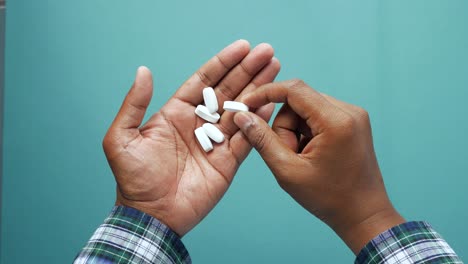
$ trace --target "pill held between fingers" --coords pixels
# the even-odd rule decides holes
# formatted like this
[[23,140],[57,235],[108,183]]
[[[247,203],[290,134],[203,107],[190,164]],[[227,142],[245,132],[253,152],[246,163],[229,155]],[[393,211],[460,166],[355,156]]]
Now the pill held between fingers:
[[245,111],[249,111],[249,110],[248,106],[240,102],[232,101],[225,101],[223,107],[223,109],[229,112],[236,112]]
[[218,103],[216,95],[213,88],[211,87],[207,87],[203,89],[203,96],[205,104],[210,113],[215,113],[218,109]]
[[210,113],[207,107],[203,105],[198,105],[195,110],[195,114],[207,121],[213,123],[217,123],[220,118],[220,115],[217,113]]
[[211,151],[213,148],[213,146],[203,127],[199,127],[194,131],[197,139],[204,151],[207,152]]
[[210,123],[206,123],[202,126],[207,136],[217,143],[221,143],[223,142],[225,138],[223,134],[217,127]]

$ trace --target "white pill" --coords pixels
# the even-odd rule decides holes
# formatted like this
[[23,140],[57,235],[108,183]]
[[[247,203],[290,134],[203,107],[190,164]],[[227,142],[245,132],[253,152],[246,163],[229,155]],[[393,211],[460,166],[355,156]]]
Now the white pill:
[[207,87],[203,89],[203,96],[205,105],[208,109],[210,113],[215,113],[218,109],[218,104],[216,95],[214,89],[211,87]]
[[197,139],[200,144],[205,152],[208,152],[212,150],[213,148],[213,146],[203,127],[199,127],[194,131]]
[[249,111],[249,110],[248,106],[240,102],[230,101],[225,101],[223,107],[223,109],[229,112],[236,112],[245,111]]
[[217,113],[210,113],[207,107],[203,105],[198,105],[196,109],[195,110],[196,115],[197,115],[207,121],[213,123],[217,123],[220,117],[221,116]]
[[210,123],[206,123],[202,126],[207,136],[217,143],[219,143],[223,142],[225,137],[224,136],[223,134],[217,127]]

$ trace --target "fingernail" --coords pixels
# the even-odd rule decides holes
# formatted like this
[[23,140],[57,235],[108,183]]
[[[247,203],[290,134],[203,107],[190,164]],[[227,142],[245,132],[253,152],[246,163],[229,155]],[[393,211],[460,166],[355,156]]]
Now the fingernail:
[[135,76],[135,82],[139,80],[140,75],[141,76],[143,69],[144,71],[143,66],[139,66],[137,69]]
[[139,66],[136,72],[135,80],[135,84],[141,84],[141,82],[145,82],[148,78],[148,76],[151,76],[151,73],[149,69],[145,66]]
[[233,120],[236,125],[242,130],[244,130],[251,126],[254,122],[254,121],[248,112],[239,112],[234,115],[234,119]]
[[249,41],[248,41],[244,39],[239,39],[235,41],[228,46],[236,45],[240,45],[238,44],[243,43],[249,46],[250,48],[250,44]]
[[137,70],[136,75],[137,76],[141,75],[144,71],[149,71],[149,69],[145,66],[139,66]]

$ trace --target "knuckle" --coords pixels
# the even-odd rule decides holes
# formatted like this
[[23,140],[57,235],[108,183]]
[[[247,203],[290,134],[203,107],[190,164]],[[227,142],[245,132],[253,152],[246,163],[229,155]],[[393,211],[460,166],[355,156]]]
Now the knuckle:
[[369,123],[370,123],[370,117],[368,111],[361,107],[357,107],[356,111],[357,113],[357,115],[360,121],[366,124]]
[[355,134],[356,128],[356,120],[350,115],[343,115],[343,117],[341,117],[340,124],[340,135],[345,138],[347,138],[351,137]]
[[108,152],[112,144],[111,136],[109,134],[109,133],[105,135],[102,141],[102,145],[104,152]]
[[345,129],[349,130],[353,130],[355,126],[355,120],[352,116],[348,115],[345,115],[342,119],[342,125]]
[[359,115],[363,115],[367,113],[367,112],[364,108],[359,106],[355,106],[355,112]]

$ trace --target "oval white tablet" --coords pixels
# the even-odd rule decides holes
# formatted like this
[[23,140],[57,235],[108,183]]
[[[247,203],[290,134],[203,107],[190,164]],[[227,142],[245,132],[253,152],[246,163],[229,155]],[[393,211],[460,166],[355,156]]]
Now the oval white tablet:
[[223,134],[217,127],[210,123],[206,123],[202,126],[207,136],[211,139],[217,143],[221,143],[223,142],[225,138]]
[[205,131],[203,127],[199,127],[194,131],[197,139],[200,144],[205,152],[208,152],[212,150],[213,148],[213,146]]
[[195,110],[196,115],[197,115],[207,121],[213,123],[217,123],[220,117],[221,116],[217,113],[210,113],[207,107],[203,105],[198,105]]
[[215,113],[218,109],[218,103],[216,95],[214,89],[211,87],[207,87],[203,89],[203,96],[205,105],[209,111],[211,113]]
[[223,109],[229,112],[236,112],[245,111],[249,111],[249,110],[248,106],[240,102],[232,101],[225,101],[223,107]]

